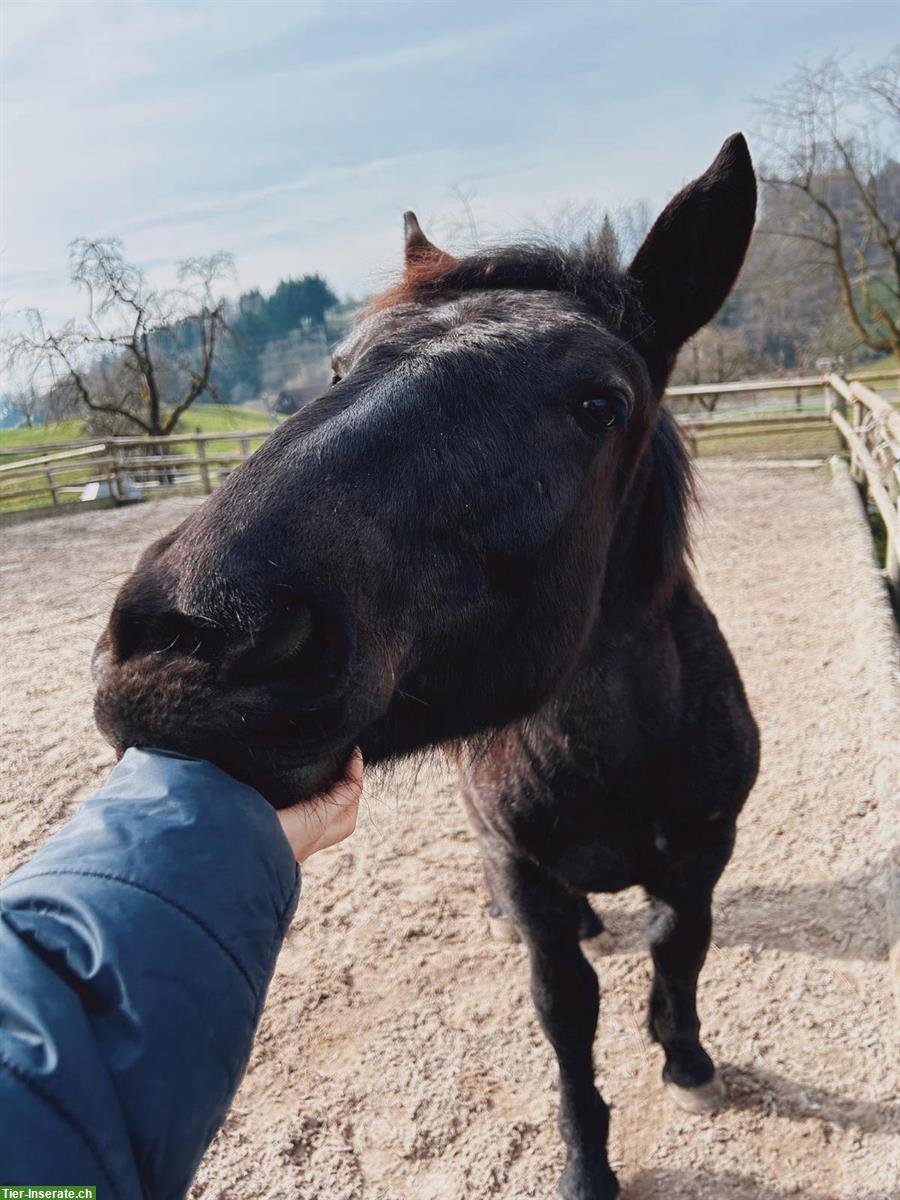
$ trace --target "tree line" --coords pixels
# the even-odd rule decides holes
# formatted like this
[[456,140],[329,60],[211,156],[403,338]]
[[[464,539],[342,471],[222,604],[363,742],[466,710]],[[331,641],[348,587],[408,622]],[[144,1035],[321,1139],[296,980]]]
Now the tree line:
[[175,288],[156,289],[139,267],[128,261],[118,239],[79,239],[70,246],[70,275],[83,295],[85,314],[53,329],[36,309],[24,314],[24,329],[5,341],[7,366],[31,379],[12,401],[26,425],[82,414],[86,433],[166,435],[174,431],[183,415],[197,400],[239,404],[264,398],[270,407],[288,411],[324,385],[330,346],[345,325],[347,308],[318,273],[282,280],[269,296],[254,288],[231,302],[223,293],[233,274],[232,259],[225,253],[180,263]]
[[850,70],[837,56],[798,70],[772,97],[757,103],[760,119],[754,142],[759,166],[760,216],[740,280],[717,318],[685,348],[677,370],[679,382],[718,381],[783,370],[808,370],[821,358],[851,364],[891,355],[900,364],[900,51],[896,50],[883,62]]
[[[673,375],[677,382],[717,382],[756,374],[809,369],[820,359],[853,362],[890,354],[900,359],[900,50],[880,64],[851,70],[837,57],[797,71],[772,98],[759,102],[760,126],[753,140],[760,169],[760,216],[741,279],[717,318],[685,347]],[[166,434],[197,400],[242,404],[265,398],[269,407],[291,412],[327,386],[329,349],[346,327],[355,305],[341,302],[319,274],[284,280],[268,296],[254,289],[229,302],[223,295],[234,266],[224,253],[181,263],[175,288],[158,290],[126,257],[119,241],[78,239],[71,248],[71,276],[85,297],[85,315],[51,330],[38,312],[27,313],[25,329],[4,343],[8,364],[32,380],[12,400],[24,422],[81,413],[88,432]],[[606,256],[636,247],[651,207],[642,201],[613,221],[606,215],[592,238]]]

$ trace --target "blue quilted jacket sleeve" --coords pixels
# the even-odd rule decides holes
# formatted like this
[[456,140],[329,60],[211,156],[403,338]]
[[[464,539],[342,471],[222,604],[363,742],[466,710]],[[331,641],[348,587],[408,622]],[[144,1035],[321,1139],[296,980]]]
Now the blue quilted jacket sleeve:
[[155,751],[128,750],[104,786],[35,855],[0,886],[0,1182],[11,1184],[95,1184],[100,1200],[174,1200],[183,1197],[203,1153],[221,1123],[242,1076],[282,939],[297,904],[300,875],[275,813],[259,794],[207,763]]

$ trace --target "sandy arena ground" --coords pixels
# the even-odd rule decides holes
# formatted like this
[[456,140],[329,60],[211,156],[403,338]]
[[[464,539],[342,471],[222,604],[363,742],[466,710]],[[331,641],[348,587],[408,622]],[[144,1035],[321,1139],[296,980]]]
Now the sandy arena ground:
[[[598,905],[618,942],[614,956],[596,961],[604,994],[596,1050],[598,1080],[613,1108],[611,1154],[626,1200],[892,1200],[900,1193],[900,1132],[895,1011],[886,958],[885,853],[872,772],[885,730],[900,729],[890,640],[871,636],[876,584],[863,529],[825,470],[758,470],[704,464],[705,517],[699,523],[700,576],[735,650],[763,733],[763,773],[742,818],[738,849],[717,893],[715,941],[700,988],[707,1045],[723,1067],[730,1106],[713,1118],[688,1117],[669,1107],[659,1084],[660,1056],[642,1031],[648,976],[642,897],[628,892]],[[226,1125],[210,1149],[190,1194],[196,1200],[464,1200],[552,1198],[563,1155],[555,1127],[555,1070],[530,1005],[523,950],[487,939],[478,858],[450,775],[439,774],[371,789],[356,837],[308,864],[301,907],[282,954],[251,1065]],[[3,529],[0,592],[3,766],[1,867],[4,873],[23,859],[102,778],[113,760],[91,724],[88,656],[113,590],[145,542],[172,525],[192,502],[174,500]]]

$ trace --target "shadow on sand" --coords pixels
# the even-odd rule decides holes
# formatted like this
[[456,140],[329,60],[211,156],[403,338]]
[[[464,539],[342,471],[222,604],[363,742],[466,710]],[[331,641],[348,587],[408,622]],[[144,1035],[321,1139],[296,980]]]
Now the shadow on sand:
[[[776,1073],[727,1063],[721,1069],[727,1092],[727,1106],[732,1109],[765,1112],[790,1121],[821,1120],[845,1129],[852,1129],[871,1134],[900,1134],[900,1106],[853,1100],[815,1086],[802,1085]],[[698,1197],[720,1200],[837,1200],[833,1193],[798,1191],[787,1181],[781,1186],[775,1186],[752,1175],[735,1172],[715,1173],[685,1169],[644,1169],[623,1188],[622,1200],[693,1200]],[[892,1200],[886,1191],[873,1191],[854,1196],[852,1200]]]
[[[714,903],[714,942],[719,946],[750,946],[766,949],[777,949],[851,960],[881,961],[887,959],[886,872],[884,863],[877,863],[861,873],[817,884],[801,883],[781,888],[766,886],[731,889],[725,884],[716,891]],[[618,952],[637,953],[647,947],[646,918],[645,912],[616,913],[609,922]],[[604,917],[603,895],[592,897],[594,908]]]
[[[772,1186],[751,1175],[734,1172],[712,1173],[699,1171],[658,1169],[643,1171],[622,1189],[621,1200],[693,1200],[697,1198],[721,1200],[838,1200],[834,1193],[799,1191],[786,1184],[784,1189]],[[886,1191],[868,1191],[853,1196],[852,1200],[893,1200]]]
[[845,1129],[855,1129],[865,1133],[900,1135],[900,1105],[851,1099],[814,1085],[800,1084],[774,1072],[753,1067],[724,1064],[721,1069],[728,1096],[728,1107],[739,1110],[756,1110],[794,1121],[817,1119]]

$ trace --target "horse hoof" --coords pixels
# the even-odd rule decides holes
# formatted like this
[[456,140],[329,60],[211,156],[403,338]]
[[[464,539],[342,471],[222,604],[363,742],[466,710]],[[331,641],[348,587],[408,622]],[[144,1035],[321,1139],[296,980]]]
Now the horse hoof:
[[607,929],[603,929],[601,932],[595,935],[582,939],[582,944],[588,947],[600,956],[608,956],[614,954],[616,949],[616,945],[615,940]]
[[666,1090],[675,1105],[682,1111],[696,1115],[714,1112],[721,1108],[725,1098],[725,1090],[720,1076],[717,1071],[710,1081],[698,1087],[689,1088],[680,1086],[670,1081],[665,1083]]
[[496,941],[508,944],[513,944],[520,941],[519,933],[511,919],[504,915],[488,915],[488,924],[491,936]]

